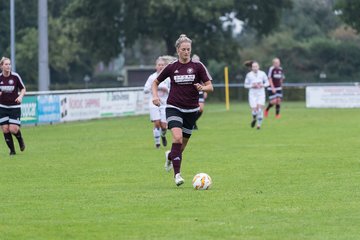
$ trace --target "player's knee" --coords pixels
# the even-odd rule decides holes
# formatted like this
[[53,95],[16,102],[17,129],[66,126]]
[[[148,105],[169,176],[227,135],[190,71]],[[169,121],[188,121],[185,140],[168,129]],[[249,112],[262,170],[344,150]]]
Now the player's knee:
[[181,132],[181,134],[174,134],[173,132],[173,143],[178,143],[182,144],[183,140],[183,136]]
[[8,125],[2,125],[1,128],[4,134],[5,133],[9,133],[10,132],[9,127]]
[[160,128],[161,125],[159,120],[155,120],[154,123],[154,127],[156,128]]
[[10,126],[9,129],[9,133],[10,131],[13,135],[14,134],[18,133],[19,127],[17,126]]

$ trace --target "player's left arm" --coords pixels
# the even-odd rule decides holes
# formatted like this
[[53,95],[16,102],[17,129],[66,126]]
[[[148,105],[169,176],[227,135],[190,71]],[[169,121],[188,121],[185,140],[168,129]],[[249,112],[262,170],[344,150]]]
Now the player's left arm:
[[285,76],[284,71],[282,74],[281,83],[282,85],[285,79]]
[[194,84],[198,91],[203,91],[207,93],[209,92],[213,92],[214,89],[213,88],[212,82],[209,80],[205,82],[204,83],[203,85],[199,83]]
[[212,78],[209,73],[205,66],[201,63],[200,62],[199,69],[199,76],[203,83],[204,84],[196,83],[194,85],[198,91],[211,92],[213,92]]
[[16,103],[21,103],[24,96],[26,92],[26,88],[24,88],[26,87],[22,88],[19,95],[15,100]]
[[263,77],[263,87],[266,87],[270,86],[270,83],[268,78],[266,74],[264,72]]

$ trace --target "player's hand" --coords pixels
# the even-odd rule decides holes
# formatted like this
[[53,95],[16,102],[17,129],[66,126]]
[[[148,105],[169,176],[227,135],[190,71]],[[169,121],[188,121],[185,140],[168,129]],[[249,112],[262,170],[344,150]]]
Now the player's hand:
[[154,97],[152,101],[154,105],[159,106],[160,106],[161,103],[159,98],[158,97]]
[[197,83],[194,84],[194,85],[198,91],[202,91],[203,90],[203,86],[201,84]]
[[22,96],[18,96],[15,100],[16,103],[21,103],[22,101],[23,96],[22,98]]
[[272,88],[272,93],[275,94],[276,92],[275,88]]

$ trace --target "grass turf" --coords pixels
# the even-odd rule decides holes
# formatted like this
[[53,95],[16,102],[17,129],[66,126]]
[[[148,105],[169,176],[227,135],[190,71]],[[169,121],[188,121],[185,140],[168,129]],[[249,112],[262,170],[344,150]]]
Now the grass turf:
[[[4,141],[0,155],[0,239],[338,239],[358,239],[360,230],[360,213],[359,128],[360,112],[356,109],[305,109],[302,103],[285,103],[282,112],[282,119],[276,120],[273,115],[274,108],[260,131],[250,128],[251,115],[247,105],[233,103],[229,112],[224,111],[224,105],[208,104],[205,113],[199,123],[199,131],[195,131],[183,156],[182,174],[186,182],[182,187],[175,187],[171,173],[166,173],[163,168],[165,149],[156,150],[153,145],[151,125],[147,116],[121,118],[61,124],[52,126],[26,127],[22,129],[27,145],[26,151],[10,158]],[[197,172],[206,172],[214,179],[213,188],[208,191],[192,190],[191,179]]]

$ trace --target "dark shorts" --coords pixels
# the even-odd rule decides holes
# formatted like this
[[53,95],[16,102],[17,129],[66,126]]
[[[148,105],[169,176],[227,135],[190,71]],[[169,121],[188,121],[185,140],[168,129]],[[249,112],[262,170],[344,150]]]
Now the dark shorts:
[[276,91],[275,93],[271,92],[273,91],[268,89],[269,100],[271,101],[272,100],[277,98],[281,98],[282,100],[283,96],[282,90],[276,90]]
[[197,112],[192,112],[186,113],[179,110],[175,108],[166,108],[166,116],[168,125],[168,129],[171,129],[177,127],[177,128],[181,128],[183,133],[183,137],[188,138],[190,138],[195,122],[196,122]]
[[12,124],[20,126],[21,124],[20,118],[21,116],[21,108],[6,108],[0,107],[0,125],[5,125]]

